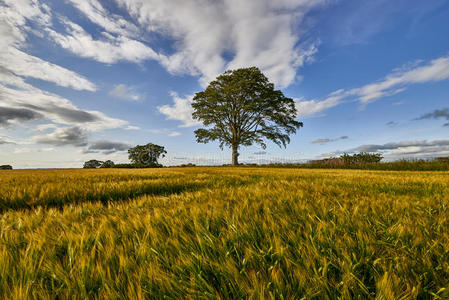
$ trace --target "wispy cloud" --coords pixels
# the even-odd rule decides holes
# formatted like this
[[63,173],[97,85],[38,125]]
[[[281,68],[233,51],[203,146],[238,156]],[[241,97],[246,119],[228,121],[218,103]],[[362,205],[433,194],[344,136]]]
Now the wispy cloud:
[[105,32],[101,38],[95,39],[79,25],[66,19],[62,19],[63,24],[65,24],[66,32],[62,33],[56,31],[50,28],[46,29],[52,39],[63,48],[64,48],[79,56],[93,59],[105,63],[115,63],[121,61],[129,61],[137,63],[150,59],[159,60],[160,56],[152,49],[148,46],[139,41],[127,37],[122,35],[117,36],[109,34]]
[[129,22],[121,16],[110,12],[105,9],[99,1],[95,0],[91,0],[87,1],[83,0],[69,0],[70,3],[80,11],[92,22],[104,28],[106,31],[117,34],[130,37],[134,37],[138,36],[140,30],[137,26],[130,22]]
[[[29,118],[33,114],[34,118],[42,117],[42,119],[49,120],[54,123],[68,125],[74,125],[92,131],[114,128],[125,128],[130,125],[125,121],[109,117],[98,111],[89,111],[81,109],[72,104],[69,100],[54,94],[46,92],[27,84],[16,87],[3,85],[0,79],[0,93],[2,96],[2,104],[3,106],[16,111],[20,110],[23,112],[28,111]],[[8,118],[11,118],[12,115],[10,110]]]
[[83,90],[94,91],[97,89],[96,85],[83,76],[67,69],[33,56],[13,47],[10,47],[0,52],[2,59],[0,63],[4,68],[20,76],[26,77],[30,77],[54,83],[60,86],[72,88],[76,90]]
[[344,151],[337,150],[336,152],[322,154],[322,156],[333,156],[345,153],[368,152],[379,152],[389,159],[395,159],[413,156],[414,157],[428,158],[449,155],[449,140],[435,140],[431,141],[423,140],[416,140],[414,141],[407,141],[393,142],[382,144],[371,144],[361,145],[355,148],[348,149]]
[[[449,108],[442,108],[444,109],[439,109],[432,111],[434,112],[427,113],[415,119],[416,120],[435,119],[444,119],[447,121],[449,121]],[[449,126],[449,122],[444,124],[442,125],[444,126]]]
[[348,90],[341,89],[328,95],[324,100],[304,100],[300,98],[296,100],[296,105],[300,116],[306,116],[315,114],[336,106],[347,101],[354,101],[358,102],[363,106],[380,99],[389,96],[405,91],[411,85],[415,84],[440,81],[449,79],[449,54],[448,55],[435,59],[424,65],[420,61],[418,65],[414,64],[408,65],[400,69],[394,70],[383,79],[376,82],[365,85],[361,87]]
[[358,98],[360,102],[364,104],[372,102],[382,97],[398,93],[406,89],[409,85],[413,84],[439,81],[449,79],[449,56],[444,56],[433,60],[428,63],[428,64],[416,67],[409,70],[399,70],[388,75],[381,81],[363,86],[363,87],[354,89],[349,91],[349,94],[354,95]]
[[39,135],[33,137],[33,141],[37,143],[53,145],[54,146],[65,146],[70,145],[78,147],[87,146],[87,132],[78,127],[65,127],[63,128],[58,128],[49,134]]
[[30,77],[52,82],[60,86],[73,88],[77,90],[83,90],[96,91],[96,86],[83,76],[72,71],[28,54],[22,50],[26,45],[27,33],[29,29],[28,22],[34,23],[42,28],[48,28],[51,24],[52,13],[48,6],[37,1],[28,1],[4,1],[0,6],[0,31],[2,34],[2,46],[0,50],[0,66],[3,70],[0,75],[5,80],[11,76],[6,73],[12,73],[16,76]]
[[109,92],[109,95],[120,99],[134,101],[139,101],[143,99],[143,96],[137,93],[130,87],[124,84],[117,84],[119,85],[115,85],[113,89]]
[[29,148],[15,148],[13,151],[14,154],[34,153],[37,152],[51,152],[55,150],[55,148],[51,147],[48,147],[39,149]]
[[5,136],[0,136],[0,145],[5,144],[16,144],[16,143],[12,138]]
[[30,23],[43,29],[50,28],[52,24],[52,13],[49,7],[36,1],[25,0],[21,1],[7,1],[0,2],[0,30],[2,34],[2,46],[0,50],[0,93],[2,101],[0,112],[0,125],[4,126],[19,121],[30,121],[35,119],[82,128],[86,130],[100,130],[110,128],[124,128],[129,126],[128,122],[122,120],[111,118],[98,111],[89,111],[83,110],[74,105],[70,100],[52,93],[47,92],[25,81],[30,77],[54,83],[60,86],[79,90],[96,91],[96,85],[83,76],[72,71],[24,52],[23,48],[26,48],[26,41],[30,32],[33,32]]
[[3,126],[7,126],[11,124],[12,122],[33,120],[42,118],[42,115],[32,110],[24,108],[16,108],[4,107],[0,107],[0,127]]
[[342,100],[346,96],[342,93],[338,93],[330,96],[323,100],[302,100],[304,98],[296,99],[296,107],[298,112],[298,116],[302,117],[314,115],[321,112],[336,106],[340,104]]
[[152,129],[149,131],[156,134],[160,134],[165,135],[170,137],[174,137],[182,135],[181,134],[180,132],[168,129]]
[[399,125],[398,124],[398,123],[394,121],[390,121],[386,123],[387,126],[392,127]]
[[330,142],[334,142],[340,140],[344,140],[350,138],[347,136],[340,136],[342,137],[332,139],[328,138],[322,138],[314,140],[310,143],[315,144],[325,144]]
[[96,153],[109,154],[117,152],[121,152],[126,151],[132,147],[132,145],[131,144],[118,141],[100,140],[99,141],[95,141],[90,143],[87,149],[84,150],[83,153]]

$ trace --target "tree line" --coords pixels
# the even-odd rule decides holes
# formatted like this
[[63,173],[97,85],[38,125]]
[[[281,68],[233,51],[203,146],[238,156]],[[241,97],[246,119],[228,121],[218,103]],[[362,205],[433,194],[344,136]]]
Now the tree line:
[[100,168],[153,168],[162,167],[162,165],[158,162],[159,158],[163,158],[167,152],[163,146],[158,145],[151,143],[144,145],[138,145],[128,150],[128,157],[131,163],[124,163],[116,164],[111,160],[102,161],[94,159],[84,162],[83,168],[89,169]]

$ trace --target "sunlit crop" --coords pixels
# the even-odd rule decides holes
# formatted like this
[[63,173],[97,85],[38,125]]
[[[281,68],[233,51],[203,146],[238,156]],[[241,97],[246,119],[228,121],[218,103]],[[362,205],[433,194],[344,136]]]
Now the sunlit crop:
[[302,299],[368,298],[391,299],[449,299],[449,172],[408,172],[351,170],[195,167],[136,170],[117,169],[93,170],[54,170],[0,171],[0,299],[36,298],[91,299],[187,298],[220,299]]

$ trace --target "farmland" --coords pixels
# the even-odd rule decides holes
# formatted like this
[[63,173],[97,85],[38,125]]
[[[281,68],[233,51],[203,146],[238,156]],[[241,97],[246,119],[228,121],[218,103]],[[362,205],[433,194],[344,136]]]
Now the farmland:
[[71,170],[20,170],[0,172],[0,299],[36,298],[113,299],[165,298],[170,299],[192,298],[217,299],[243,298],[308,299],[360,298],[399,299],[429,298],[449,299],[449,172],[387,171],[209,167],[190,168]]

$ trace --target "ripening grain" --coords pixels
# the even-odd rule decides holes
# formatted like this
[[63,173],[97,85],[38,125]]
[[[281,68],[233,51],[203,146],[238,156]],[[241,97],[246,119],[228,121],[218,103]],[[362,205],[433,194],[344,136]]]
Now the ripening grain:
[[448,299],[449,293],[449,172],[391,172],[383,171],[240,168],[175,168],[147,170],[57,170],[0,172],[0,299],[28,298],[119,299],[159,298],[176,299],[186,298],[221,299],[239,298],[314,299],[356,298],[403,299],[425,298]]

